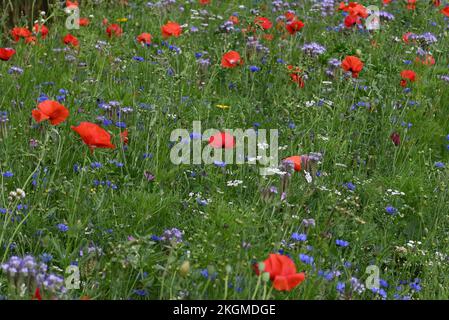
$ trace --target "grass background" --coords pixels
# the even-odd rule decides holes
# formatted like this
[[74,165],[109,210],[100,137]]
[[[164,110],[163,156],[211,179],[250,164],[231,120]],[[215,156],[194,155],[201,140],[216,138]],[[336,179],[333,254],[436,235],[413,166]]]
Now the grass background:
[[[129,6],[83,4],[81,16],[93,15],[90,26],[70,32],[80,39],[80,49],[66,52],[52,50],[64,47],[60,39],[66,34],[63,11],[56,11],[51,21],[49,37],[32,47],[3,37],[0,47],[12,46],[18,51],[10,62],[0,62],[0,109],[9,113],[9,121],[0,133],[0,172],[13,172],[10,178],[2,176],[0,206],[21,215],[21,222],[12,222],[8,214],[1,215],[0,258],[3,262],[13,255],[52,255],[51,270],[60,273],[74,261],[80,266],[82,289],[69,291],[66,297],[74,299],[87,295],[94,299],[249,299],[254,298],[295,299],[338,299],[337,282],[346,282],[346,299],[377,299],[370,289],[359,295],[350,292],[350,278],[366,279],[365,268],[373,264],[380,267],[380,277],[388,282],[388,299],[396,293],[418,299],[448,299],[448,170],[435,168],[435,161],[448,162],[448,89],[439,76],[448,73],[446,20],[437,10],[421,1],[414,12],[408,11],[400,0],[385,9],[395,15],[395,20],[382,25],[379,32],[327,31],[326,27],[338,25],[344,19],[339,12],[323,19],[308,0],[293,8],[306,26],[298,35],[283,38],[285,32],[273,29],[274,40],[262,42],[271,50],[264,60],[245,49],[245,35],[240,32],[225,34],[217,32],[219,24],[234,12],[239,12],[241,28],[254,19],[249,9],[256,8],[272,21],[284,12],[271,12],[270,1],[213,1],[204,20],[193,20],[189,9],[202,9],[198,4],[179,3],[165,10],[147,8],[144,1],[130,1]],[[262,178],[255,166],[174,166],[170,160],[170,131],[179,128],[191,129],[193,120],[201,120],[203,128],[251,128],[257,122],[264,129],[279,128],[280,157],[319,151],[325,156],[317,168],[321,173],[311,185],[298,173],[292,177],[285,203],[278,199],[262,200],[261,188],[280,185],[279,177]],[[105,114],[97,106],[97,100],[116,101],[135,110],[125,119],[130,137],[128,149],[96,150],[92,155],[69,127]],[[282,248],[307,275],[307,280],[291,293],[277,293],[255,276],[251,264]],[[30,114],[42,92],[55,100],[60,89],[69,91],[64,104],[71,110],[69,120],[57,127],[35,124]],[[440,39],[431,49],[437,63],[433,67],[403,64],[403,60],[415,60],[416,48],[395,40],[407,31],[418,33],[430,31]],[[327,58],[342,58],[357,51],[365,65],[359,79],[362,89],[339,74],[331,84],[324,84]],[[160,26],[169,20],[201,28],[198,33],[187,32],[167,42],[183,49],[177,55],[161,44]],[[150,239],[172,226],[184,230],[184,243],[167,247]],[[237,49],[245,59],[244,67],[224,71],[219,64],[223,52]],[[290,82],[285,65],[277,62],[279,58],[306,71],[309,77],[302,90]],[[112,22],[125,16],[123,37],[108,39],[101,22],[106,16]],[[326,46],[326,54],[315,60],[308,59],[299,49],[302,44],[314,41]],[[399,84],[400,70],[413,69],[419,76],[408,95]],[[16,203],[8,202],[7,194],[19,187],[25,189],[27,210],[18,212]],[[207,51],[212,65],[203,73],[195,60],[195,52]],[[155,46],[143,47],[135,43],[135,37],[142,32],[152,33]],[[293,232],[307,232],[307,242],[288,247]],[[19,298],[7,290],[5,275],[0,276],[0,292],[10,298]],[[401,134],[401,145],[396,148],[388,137],[394,130]],[[116,189],[93,185],[94,179],[114,182]],[[332,106],[307,106],[307,101],[332,100]],[[314,217],[317,227],[305,230],[300,221]],[[299,253],[314,257],[314,267],[300,262]],[[7,74],[12,64],[25,69],[22,75]],[[339,271],[340,275],[328,281],[320,271]],[[419,277],[421,290],[416,293],[408,284]],[[388,204],[400,210],[394,217],[384,212]],[[350,241],[347,248],[335,247],[336,238]],[[187,276],[178,269],[187,260],[191,264]],[[121,129],[109,125],[116,144]],[[70,231],[63,233],[56,229],[59,222],[68,225]],[[101,52],[94,48],[98,40],[108,42]],[[227,187],[230,180],[243,180],[241,186]],[[205,206],[198,205],[196,197],[212,200]],[[370,103],[371,107],[350,108],[361,101]],[[148,183],[143,172],[150,171],[156,179]],[[39,140],[39,148],[30,148],[29,139]],[[250,64],[262,68],[257,74],[249,72]],[[409,240],[422,242],[413,249],[406,245]],[[343,186],[350,181],[357,187],[352,192]],[[405,196],[392,196],[388,189],[404,192]],[[229,110],[216,109],[215,104],[230,105]],[[103,163],[102,169],[92,169],[92,162]],[[74,165],[87,168],[77,174]],[[144,57],[144,63],[133,60],[134,56]],[[66,60],[67,54],[76,57],[72,63]],[[242,248],[243,241],[252,245],[249,249]],[[99,249],[87,255],[89,246]],[[118,168],[111,160],[125,164]],[[410,129],[400,123],[412,123]],[[140,296],[135,290],[146,290]]]

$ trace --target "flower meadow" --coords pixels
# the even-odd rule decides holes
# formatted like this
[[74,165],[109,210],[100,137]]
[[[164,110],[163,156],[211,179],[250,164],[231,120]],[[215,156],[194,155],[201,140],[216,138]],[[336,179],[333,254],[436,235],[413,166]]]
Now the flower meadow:
[[[20,21],[8,26],[3,18],[0,42],[0,299],[48,300],[145,299],[267,299],[404,300],[449,298],[449,33],[449,2],[444,0],[361,0],[353,3],[328,0],[283,1],[279,0],[228,0],[90,1],[59,1],[46,12],[20,16]],[[279,163],[268,176],[259,174],[259,164],[236,164],[219,161],[209,164],[174,164],[169,155],[176,142],[170,140],[171,131],[181,128],[189,130],[190,139],[218,151],[236,149],[235,139],[225,129],[277,129]],[[192,129],[192,121],[201,121],[202,129],[215,128],[221,131],[207,140]],[[77,28],[68,28],[66,21],[78,12],[73,21]]]

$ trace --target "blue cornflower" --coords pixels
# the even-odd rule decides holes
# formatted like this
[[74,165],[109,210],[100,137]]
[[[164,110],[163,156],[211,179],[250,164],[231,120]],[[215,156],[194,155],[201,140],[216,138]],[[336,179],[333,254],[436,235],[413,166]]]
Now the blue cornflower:
[[390,205],[388,205],[385,209],[387,213],[393,215],[397,213],[397,209],[394,207]]
[[296,241],[300,241],[302,242],[307,240],[307,235],[305,234],[301,234],[294,232],[291,236],[292,239]]
[[161,237],[160,237],[156,235],[153,235],[150,237],[152,241],[161,241]]
[[99,162],[95,162],[91,163],[91,168],[95,169],[103,167],[101,166],[103,165]]
[[47,253],[43,253],[41,256],[41,258],[42,262],[47,263],[49,263],[53,258],[53,256],[52,255]]
[[445,164],[442,162],[435,162],[435,164],[434,164],[436,168],[445,168]]
[[50,99],[49,98],[48,96],[44,94],[40,94],[40,95],[37,100],[39,104],[40,103],[43,102]]
[[207,269],[202,269],[200,272],[200,273],[204,278],[208,279],[209,277],[209,273]]
[[257,72],[261,70],[260,67],[252,65],[253,66],[249,66],[249,70],[252,72]]
[[341,282],[338,282],[336,288],[336,289],[340,294],[344,294],[345,292],[345,283]]
[[372,292],[379,295],[384,299],[388,298],[387,297],[387,292],[386,294],[385,290],[377,288],[372,288]]
[[345,183],[344,185],[348,190],[353,191],[357,188],[356,187],[353,183],[349,182]]
[[146,60],[142,57],[138,56],[134,56],[133,59],[134,60],[140,62],[142,62]]
[[2,173],[3,177],[8,178],[14,177],[12,176],[14,175],[11,171],[7,171]]
[[388,282],[387,281],[383,279],[379,279],[379,283],[381,287],[388,288],[389,286]]
[[312,265],[314,261],[314,258],[311,256],[304,254],[300,254],[299,257],[300,261],[306,264]]
[[144,297],[148,295],[148,291],[147,291],[143,289],[136,289],[135,291],[134,289],[134,294],[138,295],[139,296]]
[[349,242],[339,239],[336,240],[336,245],[341,247],[345,247],[349,246]]
[[69,227],[66,225],[62,223],[61,223],[57,225],[58,230],[65,233],[66,232],[69,230]]

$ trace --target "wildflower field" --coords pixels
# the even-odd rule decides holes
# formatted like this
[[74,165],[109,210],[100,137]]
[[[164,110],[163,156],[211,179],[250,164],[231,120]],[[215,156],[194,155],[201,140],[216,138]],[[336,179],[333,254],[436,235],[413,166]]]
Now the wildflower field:
[[[182,299],[343,299],[449,299],[449,5],[447,0],[364,0],[342,3],[332,0],[164,0],[92,1],[47,2],[43,1],[9,19],[11,2],[1,1],[0,72],[0,299]],[[237,151],[238,138],[227,131],[240,128],[260,137],[266,132],[272,133],[265,143],[257,142],[257,158],[240,153],[243,163],[223,158],[226,151]],[[196,147],[213,153],[212,162],[174,159],[175,153]],[[189,134],[173,138],[176,129]],[[216,129],[215,135],[204,134],[207,129]]]

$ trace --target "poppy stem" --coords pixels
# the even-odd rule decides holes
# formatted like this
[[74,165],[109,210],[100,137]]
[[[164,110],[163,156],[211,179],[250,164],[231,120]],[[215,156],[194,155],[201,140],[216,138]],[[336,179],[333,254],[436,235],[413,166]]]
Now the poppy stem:
[[260,287],[261,279],[262,278],[260,274],[258,277],[258,280],[256,286],[254,290],[254,292],[252,296],[251,300],[255,300],[259,287]]

